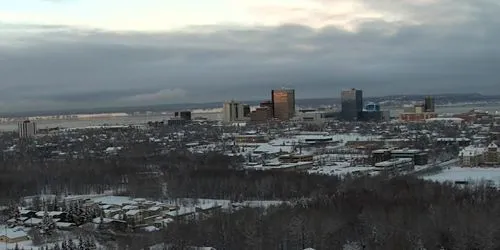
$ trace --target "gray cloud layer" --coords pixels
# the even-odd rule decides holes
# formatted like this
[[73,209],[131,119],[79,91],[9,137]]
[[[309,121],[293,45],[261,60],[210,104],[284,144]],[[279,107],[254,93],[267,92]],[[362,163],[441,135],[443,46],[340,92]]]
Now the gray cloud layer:
[[137,32],[119,33],[94,30],[82,30],[61,26],[13,25],[0,25],[0,33],[7,39],[0,43],[0,111],[128,105],[215,101],[227,99],[263,99],[268,97],[270,89],[283,86],[296,87],[298,97],[336,97],[341,89],[351,87],[363,88],[368,95],[407,93],[467,92],[500,93],[500,49],[497,44],[499,40],[500,9],[496,3],[487,0],[469,1],[445,1],[433,9],[411,4],[393,4],[393,0],[376,1],[375,8],[404,13],[413,20],[425,20],[419,24],[365,20],[355,34],[335,27],[328,27],[318,30],[295,24],[272,27],[243,28],[239,27],[197,27],[185,32],[155,33],[141,33]]

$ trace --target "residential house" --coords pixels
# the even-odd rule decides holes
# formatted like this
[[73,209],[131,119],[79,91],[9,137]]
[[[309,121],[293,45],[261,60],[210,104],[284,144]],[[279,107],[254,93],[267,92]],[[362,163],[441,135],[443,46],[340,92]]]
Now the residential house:
[[181,219],[188,220],[196,219],[197,215],[196,210],[196,208],[192,207],[181,207],[177,210],[166,213],[167,218],[177,219]]
[[24,222],[23,224],[28,227],[33,227],[40,226],[42,223],[42,219],[36,218],[30,218],[25,221]]
[[208,203],[204,204],[201,204],[195,207],[196,211],[197,212],[203,216],[206,217],[210,217],[215,212],[221,209],[222,209],[222,205],[220,205],[216,203]]
[[22,229],[18,228],[0,228],[0,242],[5,243],[12,244],[25,241],[28,241],[29,239],[28,235]]
[[57,229],[62,230],[71,230],[76,227],[76,224],[74,223],[60,222],[56,222],[56,225]]
[[161,217],[159,218],[153,222],[153,225],[158,228],[166,228],[168,224],[174,222],[174,220],[170,218],[161,218]]
[[142,224],[143,222],[144,214],[144,210],[137,209],[135,210],[129,210],[129,211],[125,213],[126,217],[126,219],[129,223],[136,224]]

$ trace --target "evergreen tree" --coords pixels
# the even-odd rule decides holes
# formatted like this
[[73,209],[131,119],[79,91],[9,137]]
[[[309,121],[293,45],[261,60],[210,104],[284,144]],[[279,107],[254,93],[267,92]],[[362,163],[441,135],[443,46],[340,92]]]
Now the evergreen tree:
[[68,245],[66,240],[62,242],[61,245],[61,249],[64,250],[68,250]]
[[90,239],[88,243],[88,249],[94,250],[92,249],[97,249],[97,245],[94,239]]
[[77,246],[75,244],[72,239],[69,239],[68,242],[67,247],[68,245],[68,250],[77,250]]
[[37,196],[32,199],[32,209],[36,211],[40,211],[42,209],[41,204],[40,197]]
[[84,249],[87,250],[96,249],[96,245],[93,238],[89,237],[87,238],[85,238],[84,243]]
[[16,203],[12,203],[10,204],[9,213],[9,218],[11,219],[15,219],[15,223],[20,223],[20,218],[21,216],[19,208]]
[[54,221],[47,211],[45,209],[44,215],[42,219],[41,230],[42,228],[42,233],[47,234],[52,234],[52,232],[56,229],[56,225]]
[[80,237],[79,236],[78,242],[79,240],[78,245],[78,249],[80,250],[84,250],[86,249],[84,245],[84,238]]
[[58,197],[56,196],[55,195],[52,206],[52,211],[58,211],[60,210]]

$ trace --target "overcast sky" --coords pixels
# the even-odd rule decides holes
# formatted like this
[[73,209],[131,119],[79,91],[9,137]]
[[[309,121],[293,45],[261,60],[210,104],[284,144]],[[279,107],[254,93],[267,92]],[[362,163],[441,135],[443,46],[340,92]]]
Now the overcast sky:
[[0,2],[0,111],[42,110],[89,107],[223,101],[227,99],[248,100],[269,98],[271,88],[294,87],[298,98],[323,97],[338,97],[341,89],[352,87],[362,88],[370,96],[392,94],[460,92],[500,93],[500,0],[223,0],[17,0]]

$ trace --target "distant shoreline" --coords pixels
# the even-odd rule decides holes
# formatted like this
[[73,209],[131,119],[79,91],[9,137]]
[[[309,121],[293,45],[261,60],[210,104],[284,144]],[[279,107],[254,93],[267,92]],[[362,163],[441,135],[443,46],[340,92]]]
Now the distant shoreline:
[[[38,117],[61,116],[88,115],[118,113],[125,113],[131,115],[145,115],[148,111],[155,114],[162,113],[166,113],[184,110],[198,110],[218,108],[222,107],[222,102],[210,102],[208,103],[169,104],[144,106],[124,107],[110,107],[82,109],[66,110],[38,111],[5,112],[0,114],[0,118],[17,118]],[[455,102],[444,104],[437,102],[435,107],[482,107],[500,104],[500,97],[486,96],[471,96],[469,100],[463,95],[458,95],[454,98],[450,98]],[[366,97],[365,102],[372,101],[380,102],[383,107],[383,101],[392,103],[384,107],[392,109],[401,109],[404,103],[409,102],[417,102],[423,99],[424,95],[417,95],[413,96],[397,96],[375,97]],[[317,107],[327,105],[339,105],[341,101],[337,98],[311,98],[309,99],[297,99],[296,105],[306,107]],[[254,106],[259,104],[260,101],[241,101],[244,103]],[[443,97],[443,101],[449,101],[447,98]],[[452,94],[445,97],[454,97]],[[442,97],[439,95],[434,95],[438,98]],[[401,103],[396,104],[392,102]]]

